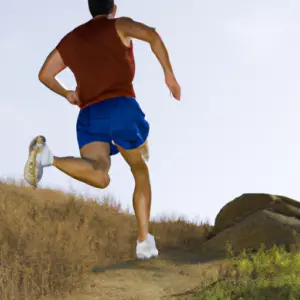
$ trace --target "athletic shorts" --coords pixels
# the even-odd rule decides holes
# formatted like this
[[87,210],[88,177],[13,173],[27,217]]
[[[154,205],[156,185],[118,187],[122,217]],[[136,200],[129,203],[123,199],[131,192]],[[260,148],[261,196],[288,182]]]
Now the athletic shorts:
[[78,144],[80,149],[87,144],[94,142],[106,142],[110,144],[110,155],[116,155],[119,151],[113,142],[123,148],[128,150],[137,148],[143,144],[148,137],[150,127],[148,122],[145,119],[145,115],[142,110],[136,99],[128,97],[119,97],[105,100],[81,109],[78,116],[76,128]]

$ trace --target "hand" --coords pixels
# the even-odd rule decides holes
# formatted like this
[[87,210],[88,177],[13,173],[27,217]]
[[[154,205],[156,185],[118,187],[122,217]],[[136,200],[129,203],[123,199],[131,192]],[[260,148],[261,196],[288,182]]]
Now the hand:
[[74,105],[78,105],[80,104],[80,100],[77,92],[75,91],[70,91],[72,90],[68,91],[67,90],[66,96],[65,96],[67,100],[68,100],[70,104]]
[[172,73],[166,73],[165,76],[165,81],[172,95],[176,100],[180,101],[181,97],[181,88],[176,79],[174,74]]

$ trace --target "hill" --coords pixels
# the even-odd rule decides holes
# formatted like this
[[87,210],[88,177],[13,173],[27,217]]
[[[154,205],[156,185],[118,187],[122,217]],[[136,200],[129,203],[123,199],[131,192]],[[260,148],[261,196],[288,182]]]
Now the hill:
[[136,225],[134,216],[121,210],[119,205],[107,199],[100,202],[48,189],[33,190],[27,187],[1,182],[0,187],[0,300],[30,300],[34,299],[57,300],[101,300],[114,299],[123,300],[198,299],[205,300],[300,299],[300,257],[299,253],[300,239],[300,202],[286,197],[264,194],[244,194],[227,203],[217,215],[214,227],[207,224],[193,224],[181,219],[166,219],[151,223],[151,232],[155,234],[160,254],[157,259],[149,261],[135,261]]
[[[39,189],[35,190],[22,186],[4,183],[0,183],[0,279],[0,295],[3,300],[14,299],[39,299],[46,296],[59,297],[65,297],[72,292],[83,297],[70,299],[112,299],[132,299],[127,295],[132,295],[134,299],[138,299],[137,284],[141,295],[149,294],[142,299],[161,299],[150,296],[176,292],[182,292],[195,286],[195,281],[199,281],[199,277],[206,269],[210,270],[211,264],[199,269],[198,265],[192,263],[198,260],[197,252],[202,242],[206,239],[212,228],[207,224],[192,224],[182,220],[163,220],[151,223],[151,230],[157,238],[157,244],[162,254],[159,260],[152,262],[135,262],[136,227],[135,218],[131,214],[121,211],[119,206],[104,199],[101,203],[73,195],[47,189]],[[99,297],[93,298],[96,292]]]

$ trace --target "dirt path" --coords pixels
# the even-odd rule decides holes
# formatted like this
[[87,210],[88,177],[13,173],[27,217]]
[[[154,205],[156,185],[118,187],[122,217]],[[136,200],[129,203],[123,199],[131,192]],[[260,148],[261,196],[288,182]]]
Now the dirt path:
[[106,300],[110,299],[127,300],[149,300],[172,299],[186,299],[179,295],[191,290],[200,285],[203,280],[217,277],[220,266],[224,265],[225,261],[206,261],[199,262],[199,258],[187,253],[173,253],[171,260],[169,254],[167,259],[161,255],[159,259],[151,261],[140,262],[136,261],[128,261],[104,268],[99,268],[95,267],[92,273],[87,275],[83,283],[81,291],[76,292],[64,300]]

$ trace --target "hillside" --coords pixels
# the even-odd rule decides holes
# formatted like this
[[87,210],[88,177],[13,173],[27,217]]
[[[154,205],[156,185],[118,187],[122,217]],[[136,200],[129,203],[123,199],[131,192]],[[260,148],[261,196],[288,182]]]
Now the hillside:
[[197,299],[206,300],[263,300],[300,299],[300,202],[283,196],[263,194],[244,194],[234,199],[223,207],[217,216],[213,227],[207,224],[192,224],[182,220],[171,220],[165,219],[151,224],[151,232],[155,233],[160,254],[158,258],[150,261],[135,261],[136,226],[134,216],[121,210],[118,204],[104,198],[101,203],[73,195],[47,189],[34,189],[0,182],[0,300],[59,300],[104,300],[108,299],[129,300]]
[[[3,279],[0,284],[0,292],[2,300],[35,299],[50,296],[56,299],[60,296],[64,299],[157,299],[164,295],[183,292],[197,285],[201,276],[206,272],[210,272],[218,263],[211,264],[207,263],[200,267],[194,263],[199,261],[197,251],[212,229],[208,224],[197,225],[188,223],[183,220],[163,220],[151,224],[151,230],[157,238],[157,243],[162,255],[156,261],[146,262],[135,262],[136,225],[134,216],[120,210],[119,206],[104,200],[102,204],[92,200],[78,197],[47,189],[34,190],[12,184],[0,183],[0,278]],[[66,297],[71,291],[74,296]]]

